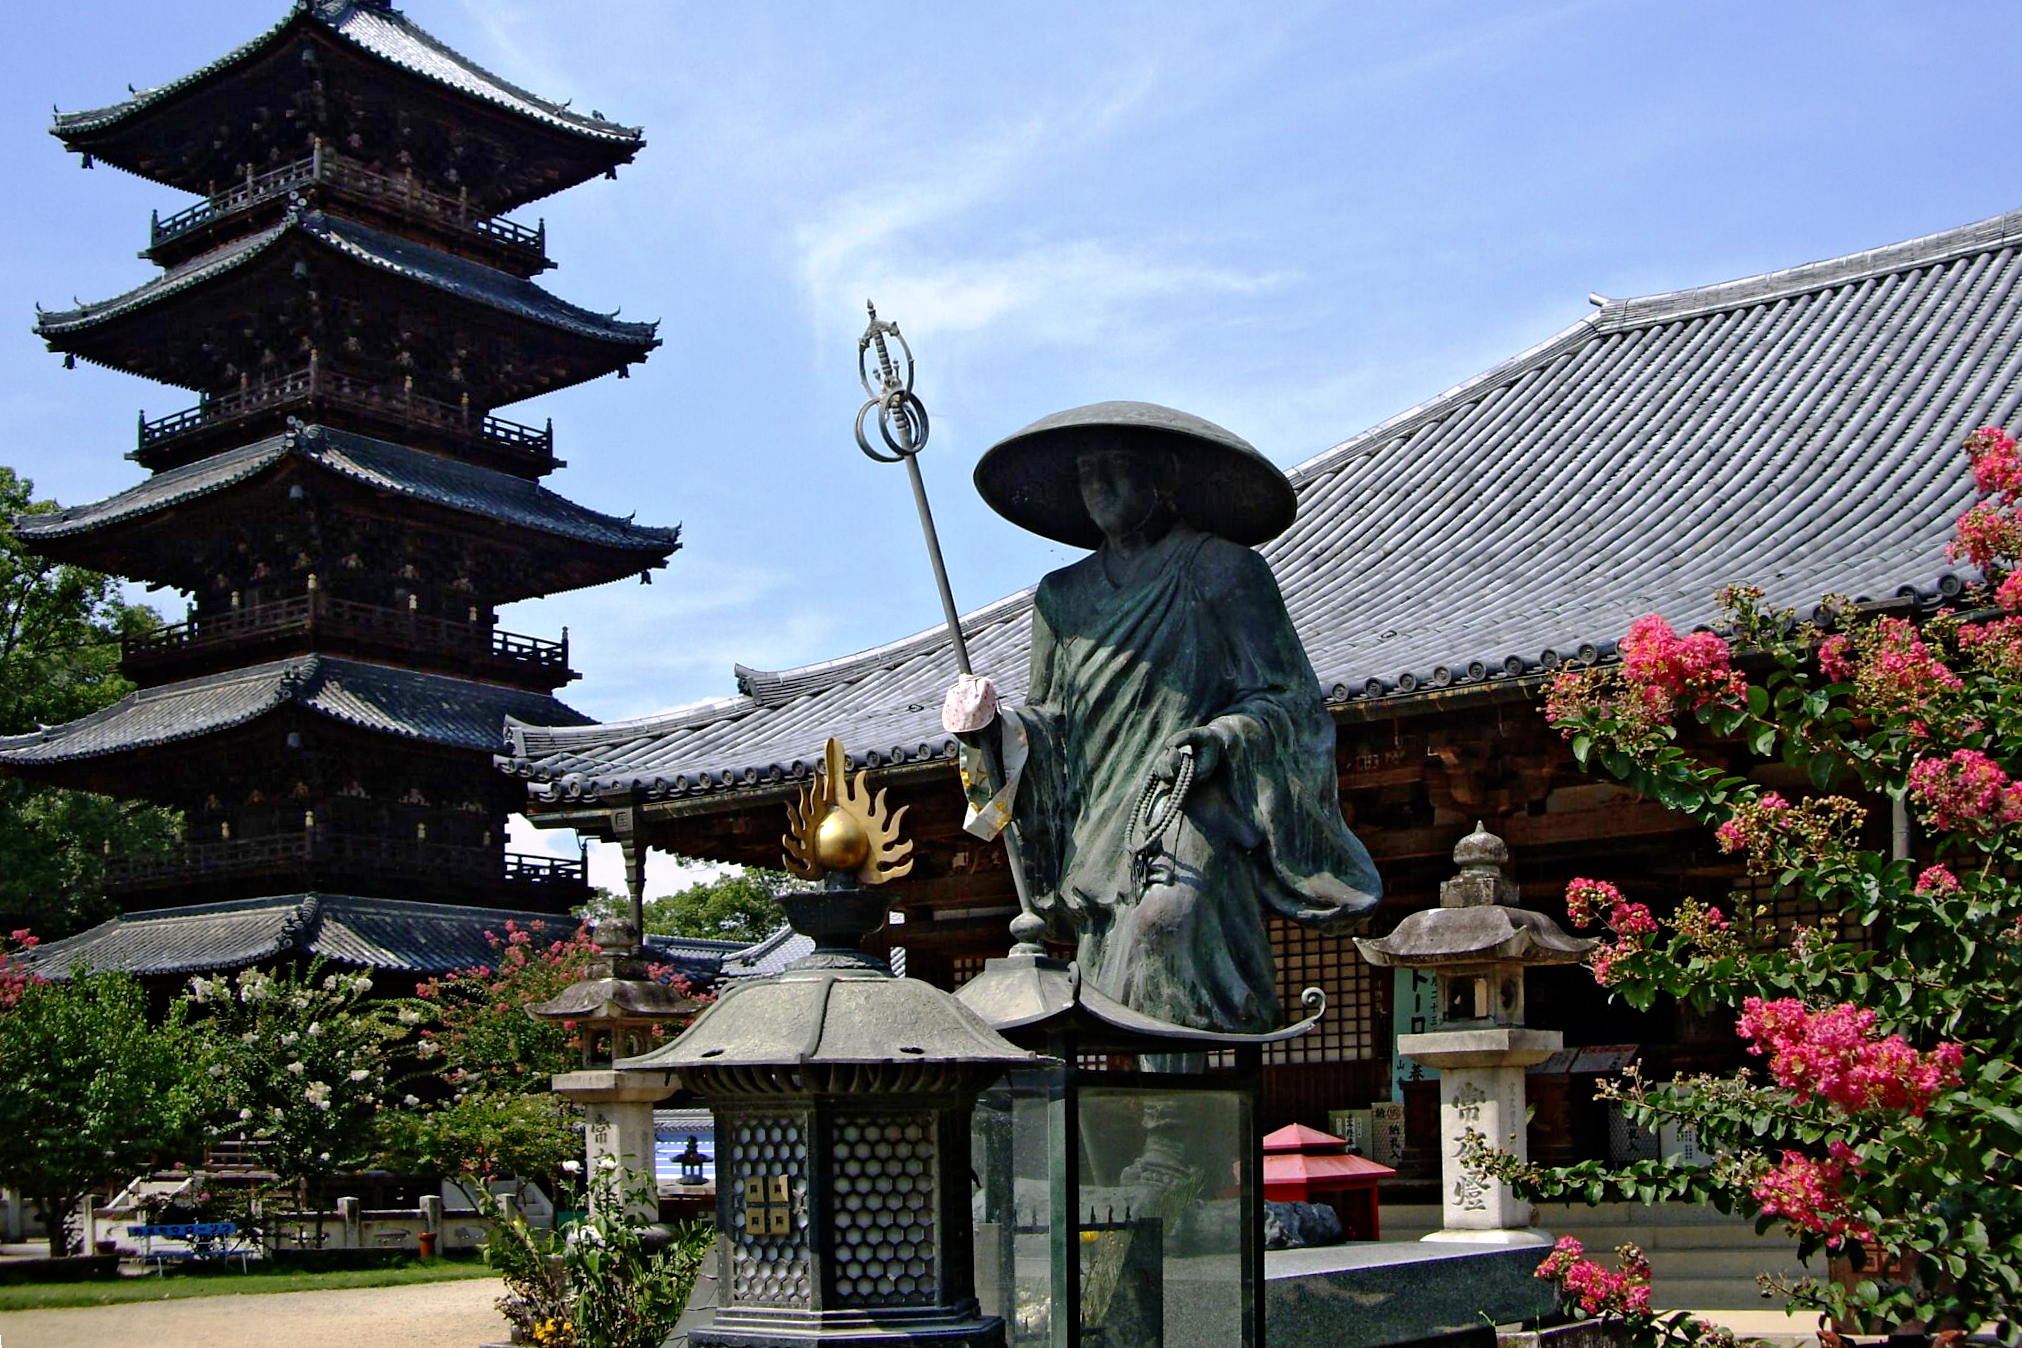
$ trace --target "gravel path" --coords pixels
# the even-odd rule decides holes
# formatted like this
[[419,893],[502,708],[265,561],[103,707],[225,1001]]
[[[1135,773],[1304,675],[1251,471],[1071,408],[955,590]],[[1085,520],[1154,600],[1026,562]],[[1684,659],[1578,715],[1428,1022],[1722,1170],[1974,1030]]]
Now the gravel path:
[[491,1303],[503,1292],[500,1281],[487,1278],[380,1288],[203,1297],[87,1308],[0,1313],[0,1348],[102,1348],[123,1343],[151,1348],[245,1348],[249,1344],[268,1344],[280,1348],[474,1348],[482,1342],[504,1342],[508,1327]]

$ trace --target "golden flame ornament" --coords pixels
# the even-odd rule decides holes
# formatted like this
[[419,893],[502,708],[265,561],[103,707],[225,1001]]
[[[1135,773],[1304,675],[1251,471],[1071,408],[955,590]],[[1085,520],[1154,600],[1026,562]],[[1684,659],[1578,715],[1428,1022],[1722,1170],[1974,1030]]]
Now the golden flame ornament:
[[884,789],[872,797],[866,787],[867,770],[849,777],[843,745],[832,737],[826,742],[824,767],[787,807],[790,830],[782,838],[785,868],[802,879],[819,880],[831,873],[851,873],[860,885],[878,885],[907,875],[913,867],[913,843],[898,836],[907,805],[888,812]]

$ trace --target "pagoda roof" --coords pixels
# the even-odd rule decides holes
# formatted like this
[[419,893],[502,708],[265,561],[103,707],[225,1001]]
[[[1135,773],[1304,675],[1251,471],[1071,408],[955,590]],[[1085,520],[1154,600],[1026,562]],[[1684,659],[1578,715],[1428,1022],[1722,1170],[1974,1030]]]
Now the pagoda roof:
[[488,751],[497,749],[504,718],[553,724],[583,724],[590,718],[546,694],[325,655],[307,655],[140,690],[87,717],[22,735],[0,737],[0,767],[32,772],[192,740],[241,726],[282,708],[293,707],[366,731],[458,749]]
[[180,176],[147,162],[143,154],[121,154],[120,134],[206,87],[249,75],[306,32],[325,39],[330,46],[475,102],[523,126],[592,149],[579,169],[499,204],[501,210],[563,188],[632,157],[644,144],[641,130],[536,95],[474,63],[413,23],[384,0],[297,0],[284,17],[260,35],[190,73],[104,107],[55,115],[51,131],[70,147],[175,187],[203,191],[202,184],[178,180]]
[[[1262,547],[1336,716],[1380,715],[1473,685],[1538,677],[1569,655],[1605,659],[1634,618],[1658,612],[1681,630],[1718,621],[1717,590],[1733,582],[1761,585],[1770,603],[1811,609],[1827,593],[1934,601],[1977,577],[1952,570],[1944,552],[1955,518],[1976,496],[1961,440],[1979,424],[2009,422],[2022,407],[2022,211],[1891,246],[1721,284],[1605,304],[1547,340],[1292,469],[1300,510],[1291,529]],[[941,698],[956,670],[939,626],[843,659],[777,672],[737,669],[740,694],[646,718],[582,728],[510,727],[505,770],[533,780],[539,799],[592,801],[633,793],[703,811],[735,791],[770,797],[812,774],[831,735],[855,747],[851,768],[946,762],[958,748],[939,723]],[[974,611],[963,620],[974,663],[1015,703],[1026,691],[1030,589]]]
[[574,546],[560,588],[575,588],[618,578],[657,563],[679,547],[680,527],[651,527],[589,510],[526,478],[333,428],[305,425],[156,475],[108,499],[53,511],[16,516],[16,536],[37,550],[104,570],[119,570],[125,552],[114,537],[175,510],[185,515],[193,503],[224,494],[285,464],[303,464],[371,489],[503,525],[531,530]]
[[[565,936],[574,931],[574,920],[549,914],[472,906],[310,892],[260,897],[126,913],[76,935],[37,946],[24,961],[42,977],[60,979],[84,970],[162,976],[230,971],[290,956],[308,957],[372,969],[434,975],[494,962],[493,937],[503,937],[508,922]],[[653,956],[698,983],[712,980],[736,944],[649,936]]]
[[[313,210],[292,212],[280,223],[169,269],[147,283],[112,299],[64,311],[38,311],[35,331],[52,347],[185,387],[200,388],[200,382],[175,363],[176,351],[161,350],[156,361],[121,361],[92,338],[124,318],[160,308],[174,297],[248,268],[293,242],[327,250],[339,257],[388,274],[410,279],[452,298],[541,325],[587,341],[619,348],[604,364],[610,368],[641,359],[657,344],[657,322],[628,322],[567,303],[528,280],[339,216]],[[527,389],[512,396],[525,397],[545,389]]]

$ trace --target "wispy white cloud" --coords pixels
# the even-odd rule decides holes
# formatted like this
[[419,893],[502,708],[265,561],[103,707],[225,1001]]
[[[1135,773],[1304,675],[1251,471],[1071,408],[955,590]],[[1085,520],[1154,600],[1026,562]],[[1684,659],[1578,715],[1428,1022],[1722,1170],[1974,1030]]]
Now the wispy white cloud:
[[[1283,285],[1292,274],[1284,269],[1250,270],[1215,259],[1212,245],[1176,230],[1157,238],[1079,223],[1069,217],[1038,224],[1005,208],[1045,197],[1045,183],[1113,151],[1119,138],[1168,112],[1160,97],[1177,72],[1153,50],[1102,68],[1098,83],[1037,102],[1016,119],[952,135],[922,160],[900,160],[901,175],[837,190],[809,202],[793,233],[796,269],[813,326],[826,340],[834,314],[853,312],[865,297],[876,297],[889,313],[904,313],[907,330],[926,335],[988,332],[997,342],[1081,346],[1094,340],[1129,340],[1154,302],[1178,296],[1257,294]],[[998,215],[1028,221],[1008,238]]]
[[571,663],[589,678],[562,691],[567,701],[601,720],[630,719],[669,705],[669,688],[694,689],[700,682],[707,696],[733,693],[732,670],[735,663],[794,665],[819,657],[837,628],[833,609],[818,597],[804,594],[791,575],[766,565],[684,550],[650,588],[620,583],[510,607],[502,615],[503,626],[550,631],[559,620],[570,628]]

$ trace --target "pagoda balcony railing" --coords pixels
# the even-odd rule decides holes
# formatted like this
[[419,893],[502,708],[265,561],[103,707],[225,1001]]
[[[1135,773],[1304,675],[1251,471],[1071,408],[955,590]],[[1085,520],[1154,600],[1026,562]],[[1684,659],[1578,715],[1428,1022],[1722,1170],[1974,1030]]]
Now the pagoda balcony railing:
[[195,407],[151,421],[140,415],[136,458],[144,459],[180,440],[296,404],[313,402],[406,426],[436,430],[515,462],[545,469],[556,466],[552,422],[537,428],[473,410],[466,400],[454,404],[413,392],[411,378],[391,390],[378,382],[325,367],[313,356],[309,366],[262,380],[245,379],[238,390],[208,397]]
[[245,179],[170,217],[153,216],[150,229],[150,250],[218,220],[308,186],[323,185],[338,189],[358,198],[468,234],[508,251],[538,270],[547,267],[544,220],[532,229],[503,217],[474,215],[467,193],[452,197],[420,185],[410,173],[386,176],[317,143],[309,157],[258,173],[249,170]]
[[108,857],[105,883],[114,890],[156,888],[215,879],[272,874],[307,880],[321,874],[404,880],[438,879],[469,885],[510,885],[516,887],[587,887],[587,860],[501,852],[493,848],[439,843],[311,826],[301,831],[249,838],[180,843],[159,854]]
[[314,588],[302,595],[190,619],[121,639],[124,667],[134,672],[182,661],[211,649],[314,634],[370,645],[454,657],[457,662],[489,666],[503,674],[542,674],[551,687],[569,681],[567,632],[557,641],[496,630],[485,623],[455,621],[400,608],[372,605],[334,597]]

